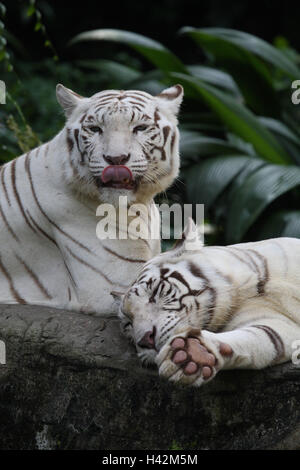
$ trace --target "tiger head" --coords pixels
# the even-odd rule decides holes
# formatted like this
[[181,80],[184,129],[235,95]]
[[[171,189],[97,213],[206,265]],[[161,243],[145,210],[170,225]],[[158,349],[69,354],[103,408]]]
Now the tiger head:
[[67,157],[65,168],[65,176],[70,183],[95,196],[102,202],[117,203],[119,196],[127,196],[129,202],[146,202],[156,194],[166,189],[177,176],[179,169],[179,135],[177,127],[177,116],[183,95],[183,89],[180,84],[166,89],[157,96],[153,96],[145,92],[134,90],[123,91],[119,90],[108,90],[97,93],[86,99],[58,83],[57,88],[57,98],[66,113],[67,121],[63,135]]
[[119,316],[121,320],[121,328],[127,337],[131,338],[135,344],[138,354],[143,361],[153,362],[158,352],[170,337],[184,331],[188,328],[199,330],[207,325],[216,300],[216,290],[209,282],[211,267],[206,257],[202,257],[203,249],[202,241],[198,237],[196,227],[191,219],[182,237],[182,238],[172,250],[162,253],[145,264],[137,279],[125,294],[112,293],[119,305]]

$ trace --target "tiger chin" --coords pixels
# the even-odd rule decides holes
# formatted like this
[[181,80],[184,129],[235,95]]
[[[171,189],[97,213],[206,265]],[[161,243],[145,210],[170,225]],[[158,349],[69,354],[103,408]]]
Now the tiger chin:
[[[99,205],[109,204],[115,208],[119,207],[120,196],[127,198],[127,210],[135,203],[142,203],[149,211],[149,226],[159,227],[159,214],[153,200],[154,196],[168,187],[177,176],[179,168],[179,134],[177,126],[177,116],[183,96],[183,89],[179,84],[166,89],[156,96],[137,90],[105,90],[88,97],[83,97],[60,84],[56,88],[57,99],[67,118],[63,128],[52,140],[3,165],[0,170],[0,226],[1,236],[0,259],[0,303],[44,305],[97,315],[111,315],[117,311],[110,293],[112,289],[127,289],[145,262],[160,252],[160,239],[135,239],[119,231],[113,239],[98,236],[97,225],[105,217],[97,212]],[[111,220],[111,224],[118,224],[118,220]]]
[[122,331],[135,343],[138,354],[142,361],[157,364],[160,375],[174,382],[187,385],[200,386],[212,380],[221,369],[260,369],[291,360],[300,339],[300,240],[292,238],[279,238],[227,246],[203,246],[197,235],[197,229],[191,218],[180,242],[172,249],[155,257],[146,264],[135,281],[125,294],[113,293],[119,302],[119,313]]

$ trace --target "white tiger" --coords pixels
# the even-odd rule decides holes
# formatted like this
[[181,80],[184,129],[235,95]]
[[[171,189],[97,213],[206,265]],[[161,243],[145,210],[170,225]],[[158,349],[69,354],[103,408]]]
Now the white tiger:
[[198,386],[211,380],[220,369],[252,368],[257,369],[291,360],[292,355],[300,341],[300,239],[280,238],[228,246],[202,246],[199,239],[194,240],[192,247],[188,245],[195,236],[196,228],[191,219],[182,239],[171,251],[163,253],[146,263],[136,280],[123,297],[115,293],[120,303],[119,313],[123,331],[134,340],[138,354],[143,361],[156,362],[160,374],[175,382]]
[[[98,314],[114,314],[115,308],[110,290],[128,287],[144,263],[160,251],[160,240],[107,239],[99,240],[96,235],[96,227],[99,220],[96,216],[96,210],[100,203],[111,203],[117,207],[120,196],[127,196],[129,209],[133,203],[142,203],[150,208],[154,206],[153,197],[171,184],[178,173],[179,165],[177,115],[184,91],[180,85],[168,88],[156,97],[141,91],[106,90],[86,99],[59,84],[57,88],[57,98],[64,110],[67,118],[65,127],[50,141],[2,166],[0,177],[0,224],[1,236],[0,259],[0,303],[36,304]],[[152,211],[151,223],[157,225],[158,209]]]

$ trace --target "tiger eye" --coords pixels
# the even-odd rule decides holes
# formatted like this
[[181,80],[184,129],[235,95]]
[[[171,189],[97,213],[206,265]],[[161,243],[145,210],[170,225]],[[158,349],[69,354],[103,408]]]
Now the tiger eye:
[[93,132],[94,133],[98,133],[102,134],[103,131],[102,130],[99,126],[93,126],[89,127],[89,130]]
[[145,130],[149,127],[146,125],[138,125],[140,126],[136,126],[133,130],[134,133],[140,132]]

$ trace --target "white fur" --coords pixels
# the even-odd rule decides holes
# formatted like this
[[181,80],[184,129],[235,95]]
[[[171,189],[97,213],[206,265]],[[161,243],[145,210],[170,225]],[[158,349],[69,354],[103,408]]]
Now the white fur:
[[[210,378],[211,380],[219,369],[249,368],[258,369],[291,360],[293,350],[293,342],[300,339],[300,240],[291,238],[280,238],[223,247],[202,247],[200,240],[191,251],[187,249],[188,232],[186,239],[179,247],[157,256],[148,262],[124,297],[119,312],[126,333],[137,344],[146,332],[156,328],[155,344],[156,350],[137,346],[138,353],[143,361],[157,363],[160,373],[171,380],[199,386],[204,382],[201,370],[195,374],[188,376],[172,360],[171,342],[177,337],[197,336],[204,347],[215,355],[217,363]],[[227,357],[220,354],[220,342],[226,343],[232,347],[233,354]],[[196,233],[192,223],[188,231],[190,235]],[[189,289],[193,291],[193,295],[188,295]],[[185,295],[180,302],[180,296]],[[184,285],[187,281],[189,288]]]
[[[164,97],[154,97],[144,92],[110,90],[98,93],[90,98],[84,98],[58,84],[57,97],[67,116],[66,126],[53,140],[1,167],[0,196],[1,211],[0,224],[1,237],[0,258],[0,302],[38,304],[97,314],[111,314],[116,310],[110,291],[126,289],[136,276],[144,262],[160,252],[160,240],[99,240],[96,236],[96,226],[100,219],[95,216],[98,205],[104,202],[113,204],[117,207],[119,196],[128,196],[129,205],[140,201],[149,208],[153,206],[153,197],[172,183],[178,172],[179,164],[177,119],[174,113],[174,102]],[[119,155],[131,153],[131,157],[127,164],[134,176],[141,179],[137,191],[99,187],[95,182],[100,180],[102,171],[109,164],[103,160],[103,155]],[[151,130],[134,134],[134,127],[141,123],[142,115],[148,115],[148,127],[154,126],[154,112],[159,112],[160,119],[156,139],[150,140]],[[169,140],[165,143],[165,159],[161,160],[161,153],[154,149],[148,162],[142,150],[144,146],[148,146],[148,153],[162,142],[164,125],[171,128]],[[142,111],[129,102],[135,100],[125,94],[140,94]],[[91,133],[89,125],[101,126],[103,134]],[[154,209],[151,224],[159,225],[158,210]],[[177,111],[182,97],[182,88],[175,101]],[[171,151],[171,134],[176,137]],[[101,100],[106,103],[97,110]],[[111,98],[102,100],[111,93]]]

